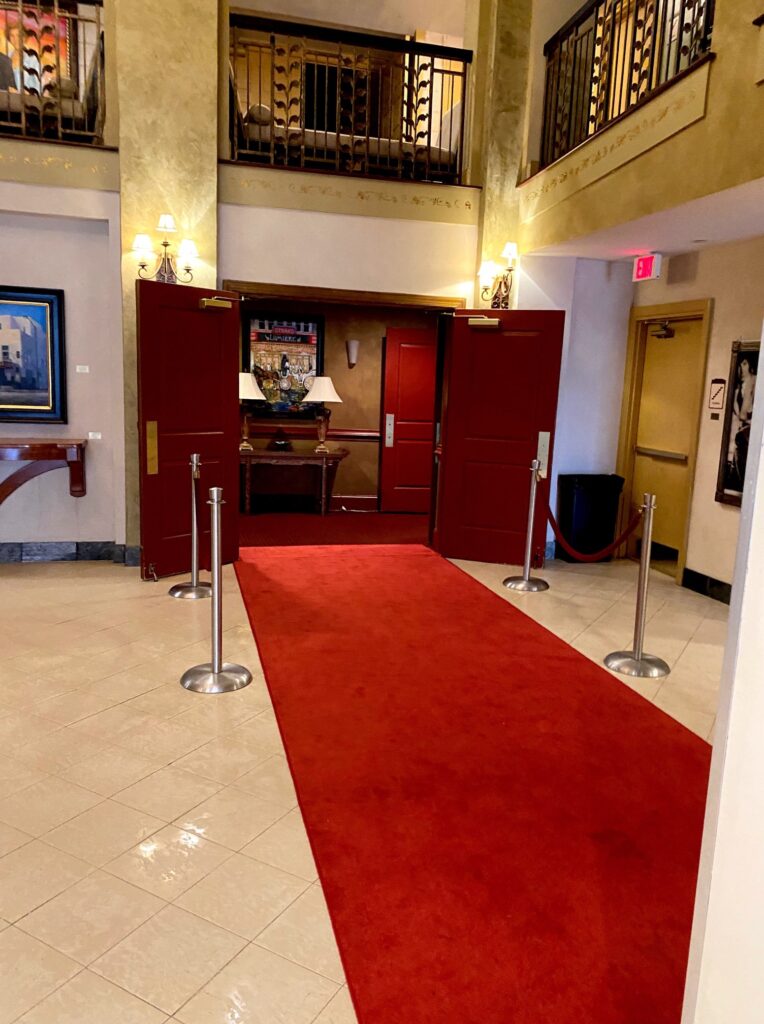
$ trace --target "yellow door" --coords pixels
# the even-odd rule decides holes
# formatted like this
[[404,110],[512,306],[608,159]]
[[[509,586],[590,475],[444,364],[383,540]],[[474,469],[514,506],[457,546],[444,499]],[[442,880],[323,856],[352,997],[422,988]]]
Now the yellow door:
[[644,492],[656,494],[657,509],[654,522],[653,542],[676,551],[679,558],[684,548],[692,479],[691,455],[697,430],[705,361],[703,323],[701,319],[671,320],[668,325],[645,324],[644,359],[641,392],[639,399],[631,494],[634,505],[639,504]]

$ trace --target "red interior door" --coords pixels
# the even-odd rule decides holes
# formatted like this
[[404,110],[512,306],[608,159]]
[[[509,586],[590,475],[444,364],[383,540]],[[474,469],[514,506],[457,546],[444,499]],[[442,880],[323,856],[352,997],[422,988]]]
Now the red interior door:
[[139,280],[137,284],[141,547],[141,571],[144,579],[190,571],[191,482],[189,460],[191,453],[200,453],[202,466],[199,488],[200,565],[209,567],[209,510],[206,503],[210,486],[223,487],[222,532],[222,561],[229,562],[238,558],[239,442],[238,372],[240,361],[238,298],[235,294]]
[[[491,311],[488,320],[484,310],[472,314],[460,311],[453,319],[447,335],[444,371],[440,467],[434,543],[444,556],[491,562],[523,563],[527,519],[531,460],[536,456],[540,431],[550,433],[549,466],[550,473],[565,313],[558,311]],[[534,534],[534,556],[543,559],[550,474],[539,486]],[[469,326],[471,316],[478,321],[496,326]]]
[[430,512],[433,458],[434,418],[437,348],[437,330],[433,328],[389,328],[386,337],[383,407],[380,503],[381,511],[423,513]]

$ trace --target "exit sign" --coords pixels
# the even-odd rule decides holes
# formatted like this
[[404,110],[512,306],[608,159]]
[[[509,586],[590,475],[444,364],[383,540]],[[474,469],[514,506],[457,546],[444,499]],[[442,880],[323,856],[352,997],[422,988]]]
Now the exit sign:
[[657,279],[660,275],[662,258],[660,254],[647,254],[649,255],[639,256],[634,259],[632,280],[635,282]]

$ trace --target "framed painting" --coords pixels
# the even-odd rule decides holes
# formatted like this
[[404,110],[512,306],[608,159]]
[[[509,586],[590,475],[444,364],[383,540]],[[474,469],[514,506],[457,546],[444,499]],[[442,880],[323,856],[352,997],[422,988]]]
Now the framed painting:
[[312,407],[301,404],[314,378],[322,373],[324,324],[323,319],[312,314],[301,319],[293,313],[288,316],[249,310],[245,306],[242,311],[243,354],[242,369],[253,373],[268,401],[253,403],[252,416],[313,419],[314,415]]
[[64,291],[0,286],[0,421],[15,422],[67,423],[64,306]]
[[716,493],[716,501],[740,507],[744,486],[752,416],[756,387],[760,345],[760,341],[735,341],[732,346],[732,353]]

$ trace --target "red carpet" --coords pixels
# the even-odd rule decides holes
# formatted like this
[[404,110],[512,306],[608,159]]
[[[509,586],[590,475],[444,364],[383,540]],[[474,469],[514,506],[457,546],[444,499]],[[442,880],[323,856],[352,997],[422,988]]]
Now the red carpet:
[[580,654],[429,550],[419,547],[333,548],[245,551],[236,571],[253,625],[361,1024],[679,1024],[711,748]]
[[239,515],[239,540],[241,547],[260,547],[306,545],[391,544],[424,544],[428,543],[429,515],[389,514],[374,512],[335,512],[325,516],[306,513],[265,513],[254,515]]

